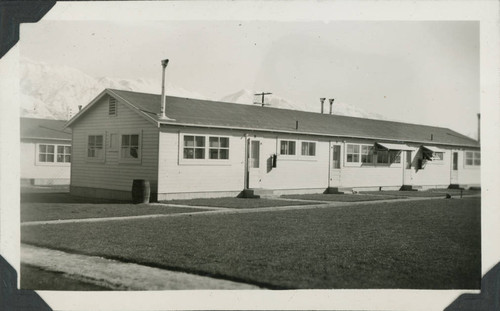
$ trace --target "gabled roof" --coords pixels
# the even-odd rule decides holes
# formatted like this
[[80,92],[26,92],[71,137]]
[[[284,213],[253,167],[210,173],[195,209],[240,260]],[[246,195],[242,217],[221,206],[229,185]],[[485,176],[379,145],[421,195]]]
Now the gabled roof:
[[71,129],[65,129],[66,120],[41,119],[35,118],[20,118],[20,135],[21,139],[45,139],[64,140],[71,141]]
[[[135,92],[112,89],[106,89],[98,98],[102,97],[105,92],[126,104],[147,119],[155,122],[159,125],[166,124],[190,126],[281,132],[352,138],[366,138],[380,141],[404,143],[409,142],[444,145],[479,147],[479,143],[473,139],[446,128],[405,123],[317,113],[293,110],[248,105],[166,96],[166,115],[168,119],[159,118],[161,95]],[[68,127],[84,112],[85,108],[69,122]]]

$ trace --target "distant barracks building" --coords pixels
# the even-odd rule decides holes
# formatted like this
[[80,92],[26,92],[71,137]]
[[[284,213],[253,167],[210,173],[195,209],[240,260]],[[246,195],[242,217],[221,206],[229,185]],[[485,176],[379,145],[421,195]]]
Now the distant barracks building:
[[110,89],[106,89],[66,124],[72,129],[71,194],[107,198],[130,199],[133,180],[140,179],[149,181],[154,199],[161,200],[183,198],[237,196],[264,193],[318,193],[348,190],[379,190],[394,189],[463,187],[480,186],[480,146],[479,142],[446,128],[264,107],[173,97],[167,96],[163,112],[161,96],[157,95]]

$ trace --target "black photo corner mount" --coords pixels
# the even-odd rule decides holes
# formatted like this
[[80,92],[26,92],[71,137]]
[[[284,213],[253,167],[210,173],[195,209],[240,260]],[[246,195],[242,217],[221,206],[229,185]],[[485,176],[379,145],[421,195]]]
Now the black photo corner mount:
[[0,255],[0,310],[8,310],[39,311],[50,311],[53,309],[33,290],[21,290],[17,289],[17,271]]
[[56,1],[0,1],[0,59],[19,41],[19,28],[20,23],[31,23],[38,22],[56,3]]
[[[55,5],[57,1],[37,1],[0,1],[0,59],[19,41],[19,27],[20,23],[33,23],[37,22]],[[38,294],[32,290],[21,290],[17,289],[17,271],[0,255],[0,309],[5,310],[36,310],[47,311],[52,310]],[[466,311],[470,310],[485,311],[500,310],[500,263],[497,263],[490,271],[486,273],[481,282],[481,292],[478,294],[462,294],[445,309],[445,311]]]

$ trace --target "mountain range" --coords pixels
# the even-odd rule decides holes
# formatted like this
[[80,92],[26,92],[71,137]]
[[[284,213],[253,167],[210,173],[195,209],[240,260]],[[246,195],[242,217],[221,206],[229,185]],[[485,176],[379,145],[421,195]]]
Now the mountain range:
[[[85,106],[105,88],[110,88],[158,94],[161,89],[161,82],[153,79],[126,79],[106,77],[93,77],[75,68],[65,66],[51,65],[23,58],[20,64],[21,72],[21,117],[28,117],[67,120],[77,112],[80,106]],[[220,98],[208,98],[202,95],[167,82],[166,87],[166,94],[172,96],[213,100],[249,105],[261,103],[261,96],[255,96],[253,91],[244,89]],[[264,104],[271,107],[308,111],[319,111],[320,107],[319,101],[312,109],[304,103],[299,103],[273,94],[265,96]],[[340,102],[334,102],[333,110],[334,114],[377,119],[387,119],[381,115],[367,112],[355,106]],[[325,110],[329,111],[328,101],[325,101]]]

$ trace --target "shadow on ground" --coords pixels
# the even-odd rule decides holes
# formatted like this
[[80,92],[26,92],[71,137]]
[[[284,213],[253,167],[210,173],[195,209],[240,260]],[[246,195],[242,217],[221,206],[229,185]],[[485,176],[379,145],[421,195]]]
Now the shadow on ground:
[[58,186],[54,187],[21,187],[21,203],[85,203],[94,204],[125,203],[129,203],[131,202],[116,200],[95,198],[75,196],[70,195],[68,187],[63,187]]

